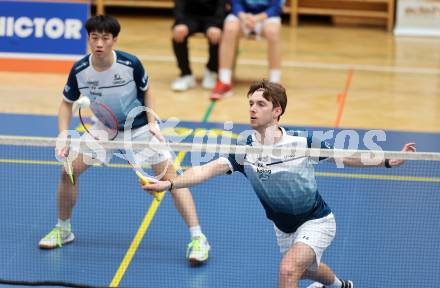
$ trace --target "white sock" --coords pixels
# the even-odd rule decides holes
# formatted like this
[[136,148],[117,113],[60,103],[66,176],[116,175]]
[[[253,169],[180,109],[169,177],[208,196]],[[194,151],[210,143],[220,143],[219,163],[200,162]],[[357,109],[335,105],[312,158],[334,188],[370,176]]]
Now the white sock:
[[335,276],[335,281],[332,283],[334,284],[328,285],[325,287],[332,288],[341,288],[342,286],[342,282],[336,277]]
[[58,218],[58,222],[57,224],[62,230],[66,231],[70,231],[71,229],[71,227],[70,218],[69,218],[65,220],[59,219]]
[[269,80],[270,82],[279,83],[281,78],[281,70],[279,69],[273,69],[269,70]]
[[219,79],[222,83],[230,85],[231,83],[232,74],[232,70],[230,69],[225,69],[221,68],[223,69],[219,69]]
[[204,235],[201,230],[201,227],[199,226],[194,226],[189,228],[191,236],[192,239],[197,237],[204,236]]

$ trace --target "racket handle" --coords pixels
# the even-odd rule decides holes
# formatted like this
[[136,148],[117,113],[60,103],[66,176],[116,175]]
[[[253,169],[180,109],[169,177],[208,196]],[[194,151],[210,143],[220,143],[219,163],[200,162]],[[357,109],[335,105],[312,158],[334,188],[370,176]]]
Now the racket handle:
[[141,184],[144,185],[148,184],[151,182],[143,175],[139,171],[135,171],[135,172],[138,177]]
[[[146,178],[143,174],[136,170],[135,172],[137,176],[139,179],[140,184],[143,185],[149,184],[150,182],[147,177]],[[163,192],[154,192],[153,195],[156,201],[161,201],[164,196],[165,193]]]
[[74,177],[73,173],[73,169],[72,164],[70,160],[66,158],[65,163],[66,172],[69,177],[70,183],[73,185],[75,185]]
[[66,149],[65,154],[65,162],[67,175],[69,176],[69,179],[72,185],[75,185],[72,163],[69,158],[71,141],[71,135],[67,135]]

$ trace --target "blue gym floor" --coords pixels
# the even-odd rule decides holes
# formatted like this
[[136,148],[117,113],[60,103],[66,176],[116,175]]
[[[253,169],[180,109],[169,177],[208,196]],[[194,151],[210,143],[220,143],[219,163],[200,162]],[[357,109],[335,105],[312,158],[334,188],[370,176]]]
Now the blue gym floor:
[[[41,282],[64,282],[95,286],[109,286],[151,202],[151,198],[139,188],[136,178],[129,168],[94,167],[81,176],[79,197],[72,221],[76,239],[73,243],[60,249],[45,251],[38,249],[37,242],[54,226],[56,219],[56,189],[61,166],[56,163],[52,148],[20,148],[0,145],[0,279],[12,281]],[[337,236],[322,259],[342,278],[352,279],[359,288],[394,287],[440,287],[440,169],[438,163],[414,162],[396,169],[375,168],[365,169],[337,169],[328,162],[317,165],[319,191],[335,213],[337,223]],[[189,232],[176,210],[170,194],[164,199],[120,283],[119,287],[277,287],[277,273],[280,256],[271,223],[266,219],[262,208],[246,179],[237,173],[231,176],[218,177],[192,189],[202,227],[213,248],[207,265],[195,268],[188,266],[185,256]],[[0,114],[0,134],[55,137],[57,117],[7,114]],[[405,142],[416,141],[418,151],[440,152],[440,133],[414,133],[387,131],[387,142],[380,146],[385,150],[400,150]],[[206,124],[182,122],[179,127],[192,128],[223,128],[221,124],[212,123]],[[232,131],[237,133],[249,127],[237,124]],[[408,180],[395,177],[403,175],[416,176]],[[386,180],[377,179],[374,175],[387,175]],[[187,156],[182,166],[190,165]],[[351,173],[359,174],[363,178],[356,178]],[[303,282],[301,287],[306,287],[309,282]]]

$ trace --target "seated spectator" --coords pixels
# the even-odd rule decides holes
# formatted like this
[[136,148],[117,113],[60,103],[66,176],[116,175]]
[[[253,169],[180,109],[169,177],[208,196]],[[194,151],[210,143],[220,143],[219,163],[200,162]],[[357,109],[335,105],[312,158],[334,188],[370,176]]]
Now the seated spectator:
[[180,71],[180,75],[171,85],[172,90],[177,91],[184,91],[195,86],[196,84],[195,78],[190,67],[188,45],[188,38],[195,33],[199,32],[204,33],[208,40],[209,46],[209,59],[204,72],[204,76],[202,86],[207,89],[213,89],[217,78],[218,64],[218,51],[219,43],[221,38],[223,21],[226,13],[225,8],[226,0],[175,0],[175,6],[174,10],[175,18],[175,22],[173,25],[173,48]]
[[248,37],[254,37],[258,39],[262,36],[267,39],[268,45],[269,81],[279,83],[281,76],[281,53],[280,48],[281,14],[284,1],[280,0],[231,0],[232,8],[232,13],[225,18],[223,34],[220,45],[219,64],[219,78],[211,94],[211,100],[217,100],[221,99],[226,95],[230,93],[232,86],[231,80],[232,78],[232,69],[235,59],[239,38],[243,36]]

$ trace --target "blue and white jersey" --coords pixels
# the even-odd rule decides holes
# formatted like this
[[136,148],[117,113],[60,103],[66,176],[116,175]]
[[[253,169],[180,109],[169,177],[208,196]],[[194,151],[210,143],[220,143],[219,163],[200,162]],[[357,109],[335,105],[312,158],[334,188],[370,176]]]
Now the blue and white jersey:
[[[318,193],[313,164],[325,158],[315,159],[301,155],[273,155],[273,152],[265,155],[248,154],[244,155],[232,154],[223,159],[228,163],[231,172],[236,171],[243,173],[249,180],[259,199],[266,211],[267,217],[272,220],[279,229],[287,233],[293,233],[300,225],[309,220],[321,218],[331,213],[330,209]],[[332,149],[331,145],[313,137],[311,132],[303,131],[287,131],[281,127],[283,135],[280,141],[276,143],[273,147],[317,148]],[[261,146],[253,134],[244,139],[238,141],[238,145]]]
[[[138,58],[131,54],[119,51],[113,51],[114,61],[110,68],[101,72],[94,70],[92,63],[92,57],[91,53],[75,63],[71,70],[63,92],[64,96],[64,100],[71,103],[77,100],[81,94],[90,98],[91,101],[98,101],[108,106],[114,113],[118,119],[120,128],[124,127],[127,116],[132,109],[140,106],[144,106],[144,93],[148,88],[148,76]],[[148,120],[145,112],[135,114],[136,118],[134,120],[132,127],[136,128],[147,124]]]
[[247,13],[257,14],[265,12],[269,18],[272,17],[280,17],[285,0],[231,0],[232,9],[232,13],[237,16],[242,12]]

